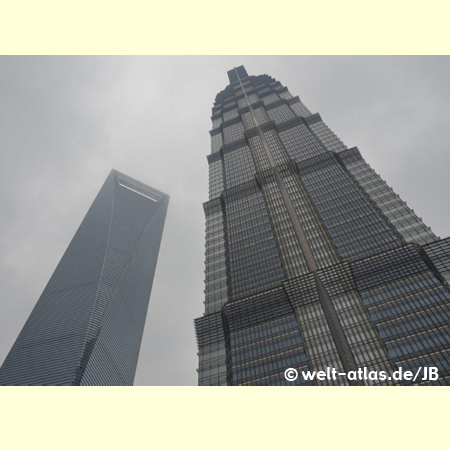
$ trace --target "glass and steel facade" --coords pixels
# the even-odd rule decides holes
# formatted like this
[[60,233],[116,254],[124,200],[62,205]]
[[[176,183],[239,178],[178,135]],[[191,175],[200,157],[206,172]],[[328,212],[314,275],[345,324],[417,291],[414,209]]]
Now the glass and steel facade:
[[[267,75],[251,76],[241,66],[228,72],[230,83],[217,97],[212,111],[211,154],[207,157],[209,165],[209,201],[204,204],[206,220],[205,314],[195,322],[199,353],[199,385],[290,385],[307,384],[299,377],[294,383],[285,381],[284,371],[291,367],[300,370],[324,370],[329,366],[345,372],[365,367],[369,370],[413,370],[417,367],[439,367],[439,379],[421,384],[450,385],[449,349],[450,337],[450,291],[447,282],[450,276],[450,239],[439,239],[364,160],[357,148],[347,148],[322,120],[319,114],[314,114],[279,82]],[[337,380],[313,381],[308,384],[408,384],[408,381],[348,381],[345,377]]]
[[61,260],[0,369],[0,385],[133,385],[134,378],[169,198],[167,195],[114,170],[107,178]]

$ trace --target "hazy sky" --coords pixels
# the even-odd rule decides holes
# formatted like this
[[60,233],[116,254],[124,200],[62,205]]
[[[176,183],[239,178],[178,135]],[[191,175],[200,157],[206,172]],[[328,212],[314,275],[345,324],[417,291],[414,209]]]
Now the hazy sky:
[[450,211],[448,207],[450,148],[450,57],[243,57],[0,57],[0,266],[0,365],[4,359],[109,172],[113,168],[167,193],[171,196],[135,382],[136,385],[196,385],[197,351],[192,319],[203,315],[204,241],[204,219],[202,203],[207,200],[207,155],[210,151],[209,137],[211,109],[216,94],[228,84],[226,71],[243,63],[250,75],[269,74],[288,87],[292,95],[298,95],[312,112],[319,112],[326,123],[349,146],[358,146],[364,158],[439,236],[446,237],[450,234]]

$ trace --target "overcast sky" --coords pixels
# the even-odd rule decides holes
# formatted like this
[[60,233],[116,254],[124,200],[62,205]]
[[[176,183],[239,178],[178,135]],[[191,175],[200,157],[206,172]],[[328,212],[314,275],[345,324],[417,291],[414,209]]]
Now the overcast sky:
[[203,315],[204,227],[203,202],[207,200],[207,155],[210,150],[209,136],[211,109],[216,94],[228,84],[226,71],[243,63],[250,75],[269,74],[288,87],[292,95],[298,95],[312,112],[319,112],[326,123],[349,146],[357,146],[366,160],[440,237],[450,235],[450,210],[448,206],[450,149],[450,57],[243,57],[0,57],[0,266],[0,365],[4,359],[109,172],[113,168],[167,193],[171,196],[135,382],[136,385],[196,385],[197,351],[192,319]]

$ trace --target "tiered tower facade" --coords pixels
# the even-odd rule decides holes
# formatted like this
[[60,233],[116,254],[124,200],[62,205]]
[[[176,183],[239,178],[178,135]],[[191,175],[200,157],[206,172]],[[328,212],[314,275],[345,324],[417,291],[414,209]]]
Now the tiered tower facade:
[[363,367],[372,370],[391,372],[401,367],[406,371],[431,366],[439,368],[439,379],[422,384],[449,384],[450,291],[446,281],[450,274],[450,239],[440,240],[363,159],[357,148],[347,148],[322,120],[319,114],[313,114],[279,82],[267,75],[251,76],[242,65],[228,72],[230,83],[217,97],[213,108],[209,168],[209,201],[204,204],[206,227],[205,315],[195,321],[199,352],[199,385],[405,384],[409,381],[349,381],[344,377],[336,380],[306,381],[300,377],[292,383],[284,378],[286,368],[302,370],[325,370],[329,366],[346,373]]

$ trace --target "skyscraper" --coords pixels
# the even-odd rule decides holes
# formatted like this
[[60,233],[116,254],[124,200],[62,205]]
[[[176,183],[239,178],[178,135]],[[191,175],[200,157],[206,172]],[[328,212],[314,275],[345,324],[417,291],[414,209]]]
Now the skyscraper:
[[112,169],[24,326],[0,370],[0,385],[133,385],[134,378],[165,219],[169,199],[167,195]]
[[[279,82],[267,75],[251,76],[242,65],[228,72],[230,84],[217,95],[212,112],[211,153],[209,157],[209,201],[204,204],[206,227],[205,315],[195,320],[199,354],[199,385],[267,385],[428,384],[450,384],[449,349],[450,290],[446,281],[450,275],[450,239],[440,240],[364,160],[357,148],[347,148],[322,120],[319,114],[313,114]],[[306,381],[300,376],[292,382],[285,379],[284,371],[289,368],[319,371],[331,367],[344,374],[362,368],[390,373],[399,369],[414,371],[431,366],[439,368],[439,378],[433,381],[411,380],[361,381],[339,377],[335,380]]]

